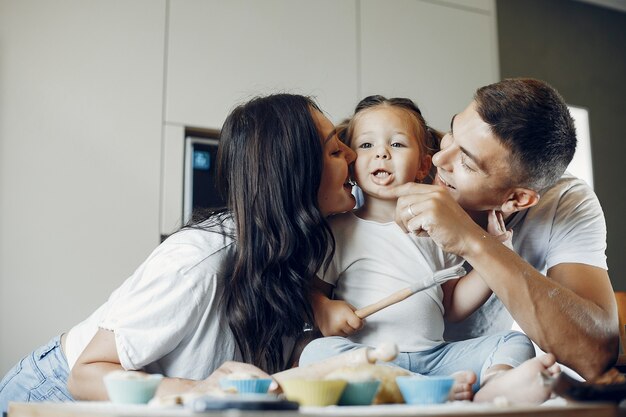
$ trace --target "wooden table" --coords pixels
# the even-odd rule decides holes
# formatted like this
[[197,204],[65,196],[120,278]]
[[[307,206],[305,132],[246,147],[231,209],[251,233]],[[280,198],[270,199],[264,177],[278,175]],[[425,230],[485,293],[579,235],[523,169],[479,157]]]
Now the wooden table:
[[478,416],[501,417],[519,417],[523,416],[544,417],[616,417],[626,414],[613,404],[583,403],[568,403],[561,401],[552,401],[540,406],[496,406],[492,404],[478,404],[466,402],[456,402],[433,406],[411,406],[402,404],[359,407],[302,407],[298,412],[288,411],[251,411],[229,410],[221,412],[196,413],[182,407],[174,408],[163,408],[140,405],[117,405],[109,403],[93,402],[61,403],[11,403],[9,407],[9,417],[161,417],[205,416],[220,417],[259,417],[263,416],[298,417],[306,416],[315,417],[371,416],[376,417],[385,416],[465,417]]

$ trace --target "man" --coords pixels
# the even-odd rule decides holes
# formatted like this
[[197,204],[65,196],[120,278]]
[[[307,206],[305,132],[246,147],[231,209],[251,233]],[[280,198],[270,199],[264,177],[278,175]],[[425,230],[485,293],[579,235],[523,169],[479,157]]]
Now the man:
[[[603,212],[593,191],[583,182],[564,172],[574,154],[576,145],[575,129],[567,107],[558,93],[544,82],[530,79],[511,79],[480,88],[471,104],[452,119],[450,131],[442,138],[441,149],[433,158],[437,173],[434,185],[404,184],[391,192],[399,197],[395,220],[408,231],[426,232],[445,250],[461,256],[478,272],[496,295],[464,322],[447,328],[447,336],[452,339],[472,337],[489,332],[510,328],[513,319],[542,350],[554,353],[558,361],[574,369],[587,379],[593,379],[615,363],[619,340],[617,310],[606,262],[606,229]],[[508,228],[513,231],[514,252],[485,232],[488,214],[493,211],[502,215]]]

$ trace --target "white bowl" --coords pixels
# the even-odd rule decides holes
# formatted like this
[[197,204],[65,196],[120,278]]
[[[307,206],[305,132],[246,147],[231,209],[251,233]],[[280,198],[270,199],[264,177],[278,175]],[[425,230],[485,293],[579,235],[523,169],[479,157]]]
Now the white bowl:
[[157,374],[147,374],[131,371],[114,371],[104,376],[103,380],[110,400],[115,403],[126,404],[144,404],[149,402],[154,396],[158,386],[163,378],[163,375]]

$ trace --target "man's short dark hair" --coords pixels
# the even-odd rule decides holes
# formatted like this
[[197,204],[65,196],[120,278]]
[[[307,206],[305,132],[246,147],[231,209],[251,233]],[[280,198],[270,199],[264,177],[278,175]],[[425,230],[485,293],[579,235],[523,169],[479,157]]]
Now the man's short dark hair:
[[477,111],[482,120],[489,124],[493,133],[511,153],[512,185],[521,186],[539,191],[554,184],[564,172],[574,156],[576,145],[576,134],[573,120],[563,99],[556,90],[543,81],[525,78],[504,80],[478,89],[474,98],[477,105]]

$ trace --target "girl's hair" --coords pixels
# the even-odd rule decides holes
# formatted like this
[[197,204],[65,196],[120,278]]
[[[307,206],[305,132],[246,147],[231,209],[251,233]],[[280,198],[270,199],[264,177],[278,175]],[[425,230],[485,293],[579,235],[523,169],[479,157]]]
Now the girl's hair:
[[296,337],[302,334],[304,324],[314,322],[309,297],[312,279],[334,251],[334,240],[325,219],[318,208],[318,194],[323,166],[323,150],[322,143],[311,112],[320,109],[310,98],[298,95],[278,94],[254,99],[235,108],[226,119],[221,131],[218,155],[217,175],[220,189],[226,198],[228,208],[197,227],[213,228],[231,215],[235,224],[236,252],[232,270],[228,271],[221,306],[245,361],[272,373],[285,368],[287,358],[283,357],[283,337]]
[[[443,134],[428,125],[423,117],[419,108],[411,99],[405,98],[387,98],[381,95],[371,95],[361,100],[356,107],[347,129],[346,140],[347,145],[350,146],[356,122],[361,114],[366,111],[380,106],[387,107],[394,107],[404,110],[413,121],[414,133],[420,147],[420,150],[423,155],[432,155],[438,151],[440,147],[440,141],[443,136]],[[428,180],[432,180],[435,170],[434,166],[429,174]]]

